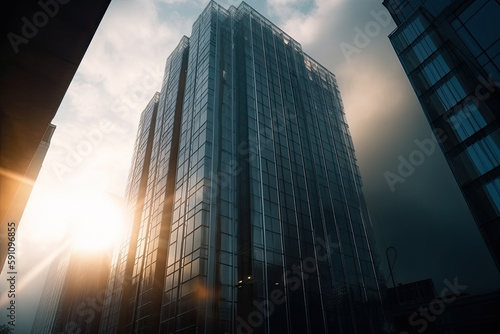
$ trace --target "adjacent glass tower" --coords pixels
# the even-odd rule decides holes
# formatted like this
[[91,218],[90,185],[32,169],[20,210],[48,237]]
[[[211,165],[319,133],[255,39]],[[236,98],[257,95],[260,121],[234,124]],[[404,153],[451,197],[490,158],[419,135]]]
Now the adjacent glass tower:
[[385,0],[384,4],[390,12],[398,27],[389,37],[418,97],[429,122],[440,138],[440,144],[496,264],[500,271],[500,80],[500,2],[493,0],[476,0],[472,1],[456,0]]
[[110,254],[104,253],[87,254],[76,251],[71,251],[65,247],[56,258],[52,260],[31,330],[32,334],[70,333],[91,334],[98,332],[105,294],[105,289],[108,282],[111,258]]
[[305,54],[299,44],[245,3],[227,10],[211,1],[193,25],[191,38],[184,37],[167,60],[161,92],[155,95],[141,116],[127,192],[130,211],[130,230],[122,246],[115,255],[100,327],[100,333],[380,333],[385,325],[381,305],[381,288],[375,265],[370,236],[370,224],[361,190],[361,180],[339,93],[334,75]]

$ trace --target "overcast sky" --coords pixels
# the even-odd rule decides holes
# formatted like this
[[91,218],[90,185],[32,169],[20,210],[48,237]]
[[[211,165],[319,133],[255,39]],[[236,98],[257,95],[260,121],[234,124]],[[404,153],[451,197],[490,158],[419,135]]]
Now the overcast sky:
[[[466,293],[479,293],[499,289],[500,278],[440,150],[425,156],[425,162],[416,168],[405,180],[390,187],[384,175],[387,171],[397,173],[401,157],[407,159],[418,147],[414,141],[432,140],[432,135],[419,104],[387,37],[395,27],[380,0],[248,0],[247,2],[303,45],[303,50],[333,72],[337,77],[364,184],[364,191],[377,239],[377,246],[382,262],[381,274],[388,280],[388,270],[385,262],[385,249],[391,245],[397,249],[398,255],[394,270],[396,283],[406,283],[431,277],[439,290],[444,280],[457,278],[459,282],[468,286]],[[15,333],[27,333],[31,327],[49,264],[68,232],[68,222],[81,219],[94,224],[106,224],[95,209],[96,197],[118,202],[123,197],[140,114],[154,93],[160,89],[165,61],[182,36],[191,34],[191,25],[207,4],[208,0],[113,0],[101,23],[53,122],[57,127],[48,153],[18,230],[18,326]],[[221,0],[222,6],[238,5],[241,1]],[[5,287],[5,270],[0,279],[0,291]],[[6,300],[0,299],[2,310]]]

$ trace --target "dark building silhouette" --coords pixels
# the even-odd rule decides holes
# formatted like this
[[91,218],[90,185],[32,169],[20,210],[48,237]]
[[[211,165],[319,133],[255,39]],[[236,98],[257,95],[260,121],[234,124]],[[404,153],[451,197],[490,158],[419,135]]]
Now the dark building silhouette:
[[396,333],[406,333],[415,334],[419,333],[440,334],[496,334],[500,326],[500,291],[472,296],[466,293],[466,288],[454,285],[455,281],[448,281],[445,288],[438,294],[435,290],[434,285],[431,279],[399,285],[387,289],[388,299],[388,308],[394,316],[394,329]]
[[193,25],[191,37],[184,37],[167,60],[161,92],[155,95],[142,114],[127,189],[130,223],[130,234],[114,257],[100,329],[100,333],[358,333],[380,333],[385,325],[381,305],[381,283],[377,275],[370,235],[371,226],[361,190],[361,180],[335,76],[303,52],[301,45],[245,3],[226,9],[211,1]]
[[1,11],[0,28],[2,39],[0,46],[0,166],[0,271],[3,266],[7,253],[7,223],[14,222],[17,227],[43,159],[39,148],[47,144],[54,129],[51,122],[94,34],[111,0],[18,0],[9,2]]
[[384,4],[399,27],[389,36],[394,48],[412,85],[430,124],[439,140],[445,156],[496,264],[500,270],[500,123],[500,2],[493,0],[476,0],[472,1],[456,0],[385,0]]

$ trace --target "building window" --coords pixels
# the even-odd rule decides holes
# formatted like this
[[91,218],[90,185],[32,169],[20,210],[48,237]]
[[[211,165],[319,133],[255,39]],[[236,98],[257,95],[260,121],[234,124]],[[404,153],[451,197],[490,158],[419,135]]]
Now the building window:
[[467,154],[472,162],[475,168],[479,174],[483,174],[489,171],[500,164],[500,149],[498,145],[499,138],[498,131],[482,139],[477,141],[471,145],[466,149]]
[[486,122],[477,107],[474,103],[470,102],[469,104],[464,106],[452,115],[450,116],[448,120],[451,124],[451,126],[457,137],[462,141],[466,139],[482,128],[486,126]]
[[500,179],[497,178],[491,182],[485,185],[486,192],[489,198],[490,198],[490,202],[494,204],[494,208],[497,215],[500,214]]

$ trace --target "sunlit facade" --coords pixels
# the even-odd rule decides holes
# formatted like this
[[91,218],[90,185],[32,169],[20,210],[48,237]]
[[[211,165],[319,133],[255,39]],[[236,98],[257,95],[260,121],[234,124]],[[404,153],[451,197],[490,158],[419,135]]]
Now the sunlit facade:
[[370,223],[361,190],[361,180],[335,76],[304,53],[298,43],[246,4],[226,9],[212,1],[193,25],[191,37],[184,37],[167,60],[161,93],[156,95],[142,113],[128,185],[130,233],[115,255],[100,327],[100,333],[372,333],[381,333],[385,324],[381,306],[381,288],[375,265],[370,234]]
[[[129,222],[129,229],[125,232],[126,238],[114,255],[112,263],[110,279],[107,288],[106,299],[103,309],[103,317],[100,328],[105,328],[107,332],[131,332],[131,325],[136,314],[135,303],[137,298],[139,277],[141,270],[145,245],[144,241],[145,237],[144,231],[148,226],[148,217],[142,218],[143,211],[149,212],[145,203],[151,204],[151,201],[146,201],[146,190],[148,186],[148,177],[150,172],[152,147],[158,110],[159,93],[156,93],[142,114],[139,125],[126,193],[126,197]],[[161,296],[161,291],[156,291],[157,295]]]
[[418,97],[428,120],[440,140],[441,147],[469,206],[481,233],[499,269],[500,269],[500,128],[499,120],[500,104],[500,2],[492,0],[456,1],[446,0],[441,1],[427,0],[385,0],[384,4],[390,12],[398,27],[389,37]]

